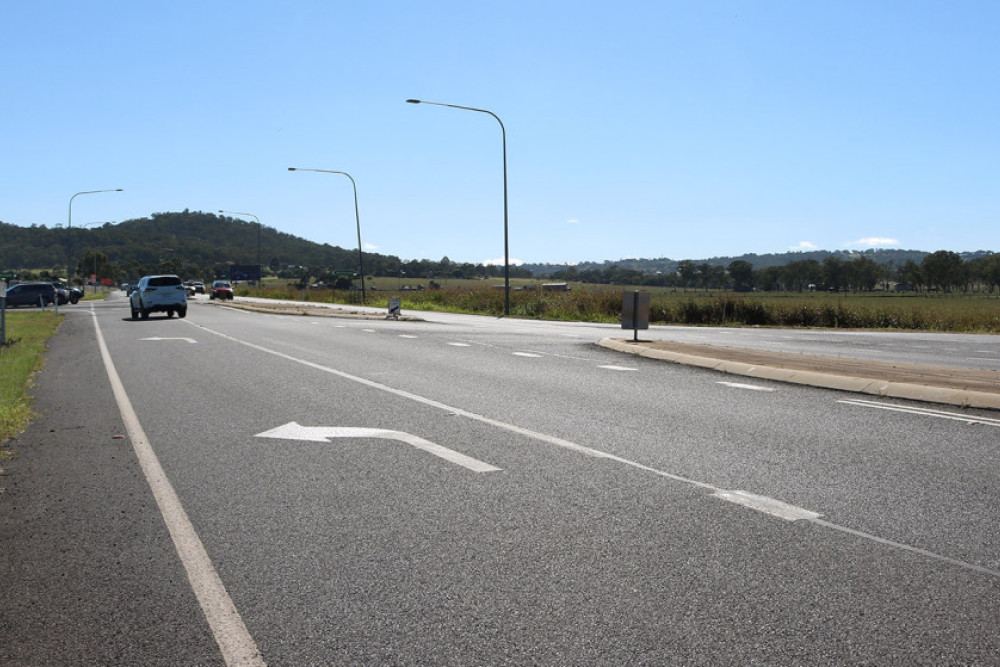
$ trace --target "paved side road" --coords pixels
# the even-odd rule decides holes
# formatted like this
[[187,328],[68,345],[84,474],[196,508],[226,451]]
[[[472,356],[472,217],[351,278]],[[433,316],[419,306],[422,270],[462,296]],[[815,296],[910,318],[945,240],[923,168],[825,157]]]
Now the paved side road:
[[662,341],[635,341],[607,338],[600,341],[600,345],[618,351],[671,362],[708,368],[727,373],[846,391],[977,408],[1000,409],[1000,371],[911,364],[787,353],[738,347],[690,344]]
[[98,354],[78,354],[80,349],[94,350],[94,327],[89,314],[79,312],[67,317],[51,341],[46,366],[37,379],[33,409],[45,416],[5,447],[17,452],[0,477],[0,601],[0,664],[7,666],[64,665],[223,665],[223,660],[181,566],[168,533],[127,437],[105,373]]

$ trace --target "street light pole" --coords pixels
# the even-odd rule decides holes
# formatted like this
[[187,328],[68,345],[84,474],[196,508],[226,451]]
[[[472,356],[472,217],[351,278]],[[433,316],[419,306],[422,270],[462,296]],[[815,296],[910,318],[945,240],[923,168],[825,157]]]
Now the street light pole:
[[72,209],[73,201],[77,196],[91,194],[113,192],[121,192],[124,190],[120,188],[116,189],[111,189],[77,192],[69,199],[69,204],[67,231],[68,235],[67,274],[66,279],[68,285],[71,278],[72,235],[71,231],[72,225]]
[[262,225],[260,219],[255,215],[251,213],[220,210],[218,212],[222,214],[239,215],[253,217],[258,225],[257,253],[259,278],[258,279],[260,286],[262,286],[263,280],[261,249],[261,233]]
[[362,302],[366,303],[366,293],[363,263],[363,258],[360,223],[356,183],[353,177],[347,172],[321,169],[316,169],[289,167],[287,171],[306,171],[322,173],[339,174],[346,176],[351,180],[353,187],[356,219],[359,259],[359,270],[361,278],[362,294]]
[[427,104],[477,112],[488,114],[497,120],[501,128],[502,136],[503,162],[503,187],[504,209],[504,261],[505,297],[504,314],[509,317],[510,311],[510,291],[509,258],[508,211],[507,159],[506,150],[506,137],[505,128],[500,118],[494,113],[489,110],[457,105],[413,99],[407,99],[406,103],[417,104]]
[[[98,273],[97,269],[98,265],[97,250],[95,249],[93,250],[94,258],[94,291],[96,295],[98,283],[97,274]],[[95,222],[82,225],[82,227],[90,227],[105,223]]]

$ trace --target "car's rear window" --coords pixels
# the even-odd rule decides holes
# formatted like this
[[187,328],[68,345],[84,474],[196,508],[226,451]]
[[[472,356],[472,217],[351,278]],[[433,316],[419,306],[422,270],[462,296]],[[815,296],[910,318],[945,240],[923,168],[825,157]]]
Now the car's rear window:
[[182,284],[180,278],[176,276],[163,276],[159,277],[151,277],[147,284],[151,287],[180,286]]

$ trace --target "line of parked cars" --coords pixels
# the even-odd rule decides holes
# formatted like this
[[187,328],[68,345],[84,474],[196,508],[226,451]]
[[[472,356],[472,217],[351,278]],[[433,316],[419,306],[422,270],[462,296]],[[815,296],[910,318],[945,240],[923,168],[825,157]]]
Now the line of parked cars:
[[64,283],[54,282],[23,282],[8,287],[5,294],[7,307],[30,306],[41,306],[75,304],[83,297],[83,291]]
[[[208,291],[211,299],[230,300],[234,297],[231,282],[223,280],[213,282],[211,289],[207,290],[205,284],[199,281],[182,281],[177,275],[151,275],[142,277],[137,283],[120,285],[128,294],[132,319],[147,319],[152,312],[164,312],[169,317],[185,317],[187,310],[187,297]],[[83,297],[83,291],[60,282],[23,282],[9,287],[6,291],[6,307],[63,305],[68,303],[75,304]]]

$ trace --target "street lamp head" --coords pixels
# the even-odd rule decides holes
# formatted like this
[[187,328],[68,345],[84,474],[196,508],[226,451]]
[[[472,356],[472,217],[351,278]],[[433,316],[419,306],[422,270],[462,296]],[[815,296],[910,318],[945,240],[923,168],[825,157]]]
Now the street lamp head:
[[289,166],[288,171],[295,171],[298,169],[294,167],[290,167]]
[[406,103],[416,104],[420,104],[421,102],[421,100],[415,99],[408,99],[407,98]]

